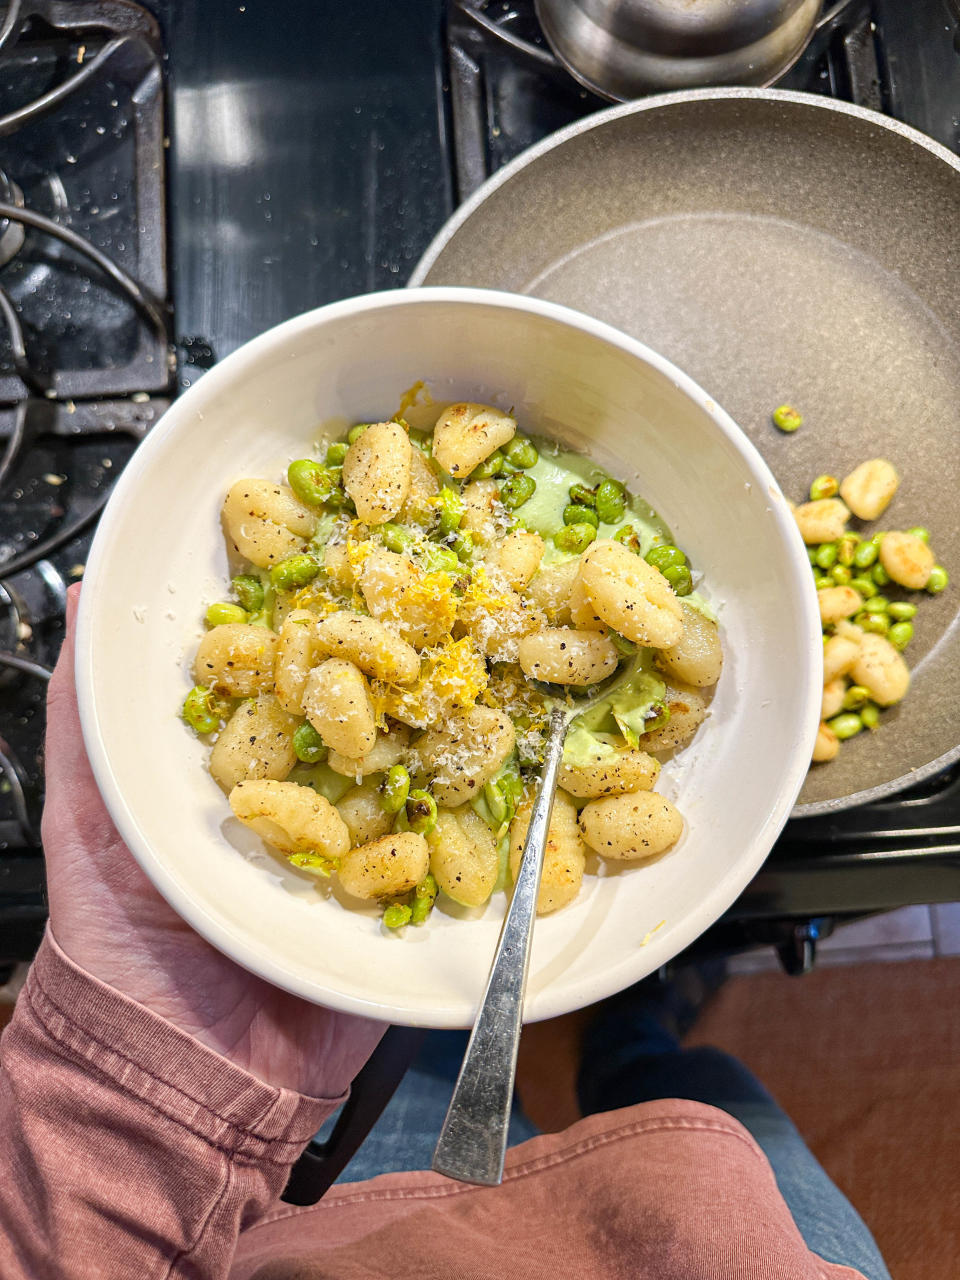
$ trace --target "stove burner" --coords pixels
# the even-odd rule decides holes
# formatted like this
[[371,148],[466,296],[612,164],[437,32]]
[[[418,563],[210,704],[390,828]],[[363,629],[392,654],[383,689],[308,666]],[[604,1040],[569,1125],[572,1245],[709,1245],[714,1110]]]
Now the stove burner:
[[[25,239],[25,233],[23,224],[3,217],[0,221],[0,267],[9,262],[19,251]],[[0,203],[13,205],[21,210],[24,206],[23,194],[19,187],[0,169]]]

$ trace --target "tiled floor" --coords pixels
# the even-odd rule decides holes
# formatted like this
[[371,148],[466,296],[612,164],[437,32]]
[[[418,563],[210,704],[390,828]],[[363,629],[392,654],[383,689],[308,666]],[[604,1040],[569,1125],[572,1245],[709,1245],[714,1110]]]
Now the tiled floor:
[[[881,961],[900,961],[960,955],[960,903],[912,906],[838,926],[832,935],[818,943],[816,964],[820,966]],[[772,950],[764,949],[731,958],[728,967],[731,973],[753,973],[779,968],[779,962]]]

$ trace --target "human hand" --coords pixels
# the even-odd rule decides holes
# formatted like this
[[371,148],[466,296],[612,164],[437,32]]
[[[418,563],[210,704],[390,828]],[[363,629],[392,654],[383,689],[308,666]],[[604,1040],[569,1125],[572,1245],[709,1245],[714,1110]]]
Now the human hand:
[[79,586],[68,592],[66,637],[49,687],[46,741],[46,799],[42,824],[52,931],[59,945],[77,965],[157,1013],[267,1083],[316,1096],[336,1097],[344,1091],[371,1053],[386,1028],[383,1024],[311,1005],[259,979],[214,949],[178,916],[154,888],[120,838],[104,806],[86,756],[80,726],[74,682],[74,639]]

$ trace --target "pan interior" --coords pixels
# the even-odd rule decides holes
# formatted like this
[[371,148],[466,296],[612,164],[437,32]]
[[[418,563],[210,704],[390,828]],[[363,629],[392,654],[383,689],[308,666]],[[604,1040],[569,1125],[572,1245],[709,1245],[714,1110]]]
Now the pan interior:
[[[472,284],[530,293],[584,310],[641,339],[683,368],[716,398],[760,448],[788,496],[802,501],[813,477],[825,471],[841,476],[866,457],[887,456],[902,475],[901,489],[876,528],[926,524],[939,559],[960,578],[960,450],[957,446],[960,389],[960,173],[938,154],[867,116],[836,112],[796,97],[768,96],[673,100],[657,108],[613,113],[541,153],[486,195],[447,241],[419,283]],[[800,813],[840,807],[902,787],[946,762],[957,749],[952,672],[960,661],[957,586],[923,602],[907,657],[914,678],[906,704],[884,713],[880,731],[845,743],[836,762],[811,771],[800,797]],[[770,424],[770,411],[785,400],[802,410],[805,426],[785,437]]]

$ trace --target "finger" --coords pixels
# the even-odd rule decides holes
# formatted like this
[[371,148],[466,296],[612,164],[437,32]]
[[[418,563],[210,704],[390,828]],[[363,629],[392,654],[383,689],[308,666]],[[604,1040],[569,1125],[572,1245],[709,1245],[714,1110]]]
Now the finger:
[[95,785],[84,748],[75,687],[75,644],[76,618],[79,601],[80,585],[76,584],[68,589],[66,603],[66,629],[64,639],[48,689],[45,752],[45,764],[48,789],[53,783],[54,789],[66,779]]

